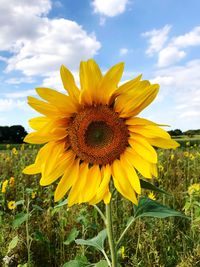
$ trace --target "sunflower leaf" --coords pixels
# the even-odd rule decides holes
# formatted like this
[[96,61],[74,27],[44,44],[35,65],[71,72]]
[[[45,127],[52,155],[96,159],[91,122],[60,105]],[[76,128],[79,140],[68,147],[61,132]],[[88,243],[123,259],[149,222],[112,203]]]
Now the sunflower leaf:
[[84,256],[79,256],[74,259],[76,260],[72,260],[70,261],[65,263],[62,267],[87,267],[92,265],[90,264],[89,263],[86,257]]
[[94,247],[99,250],[102,251],[104,248],[104,242],[107,236],[107,232],[105,228],[104,230],[100,231],[97,236],[91,239],[84,240],[82,239],[77,239],[75,240],[76,244],[90,246]]
[[144,180],[140,179],[140,183],[142,188],[145,189],[146,189],[157,192],[165,194],[170,195],[169,193],[164,190],[163,190],[156,186],[152,184],[151,183]]
[[134,217],[137,218],[145,217],[149,217],[164,218],[177,216],[180,217],[189,218],[180,212],[174,210],[157,202],[148,198],[141,197],[139,201],[138,206],[135,206],[135,213]]
[[29,216],[29,214],[23,212],[21,213],[20,213],[16,215],[14,220],[12,224],[13,228],[17,228],[23,223],[27,220],[28,220]]
[[63,243],[66,245],[68,245],[75,240],[76,237],[78,236],[79,232],[76,228],[73,228],[69,234],[67,238]]
[[108,267],[108,265],[107,261],[103,260],[100,261],[93,266],[95,267]]

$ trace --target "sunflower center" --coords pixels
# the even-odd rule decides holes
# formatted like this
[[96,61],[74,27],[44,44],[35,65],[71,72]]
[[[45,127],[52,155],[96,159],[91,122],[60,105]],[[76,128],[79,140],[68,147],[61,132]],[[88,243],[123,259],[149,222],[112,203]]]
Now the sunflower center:
[[71,119],[71,123],[69,125],[68,131],[71,148],[80,159],[86,162],[93,164],[98,164],[103,165],[111,163],[120,156],[128,145],[128,130],[125,124],[123,119],[119,118],[117,113],[107,106],[100,106],[102,105],[94,107],[86,107],[78,113]]
[[87,146],[96,147],[102,147],[109,144],[112,140],[114,135],[113,131],[110,126],[103,121],[95,121],[90,123],[85,133],[85,142],[89,145]]

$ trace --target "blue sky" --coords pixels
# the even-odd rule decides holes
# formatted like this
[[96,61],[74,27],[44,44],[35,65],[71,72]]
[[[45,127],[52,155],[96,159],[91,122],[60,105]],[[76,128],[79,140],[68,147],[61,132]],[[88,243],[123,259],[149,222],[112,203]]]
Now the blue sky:
[[153,83],[160,83],[160,92],[156,100],[140,116],[145,117],[160,123],[170,124],[172,129],[179,128],[183,130],[200,128],[200,18],[199,14],[200,6],[200,0],[149,0],[78,0],[53,1],[47,0],[9,0],[0,0],[0,125],[7,125],[22,124],[29,132],[28,119],[39,115],[26,104],[26,96],[31,95],[35,96],[34,88],[41,86],[53,88],[62,91],[62,86],[59,74],[60,65],[63,64],[72,70],[78,83],[78,70],[80,61],[94,58],[104,72],[113,65],[121,61],[125,62],[125,71],[121,82],[132,78],[142,72],[144,79],[149,79]]

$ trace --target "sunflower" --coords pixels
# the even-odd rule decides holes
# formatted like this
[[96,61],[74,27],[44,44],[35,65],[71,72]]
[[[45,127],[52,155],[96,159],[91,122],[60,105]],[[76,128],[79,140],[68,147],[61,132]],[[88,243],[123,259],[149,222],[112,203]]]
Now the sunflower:
[[8,204],[8,209],[10,210],[14,210],[16,207],[16,202],[14,201],[9,201]]
[[95,61],[91,59],[80,63],[80,90],[76,85],[73,75],[63,64],[60,69],[63,86],[68,93],[64,94],[48,88],[36,88],[38,95],[46,101],[43,101],[33,97],[28,97],[28,104],[44,116],[34,118],[29,121],[30,125],[35,131],[27,135],[23,141],[34,144],[45,144],[37,154],[35,163],[25,168],[23,173],[30,174],[41,173],[40,185],[46,186],[51,184],[60,178],[53,197],[57,202],[68,193],[68,206],[87,202],[91,204],[95,204],[103,200],[106,204],[110,202],[111,195],[109,185],[112,178],[115,188],[126,198],[137,205],[137,195],[141,193],[140,180],[138,176],[138,172],[147,179],[157,175],[157,154],[153,146],[164,148],[176,148],[179,144],[171,139],[169,134],[160,128],[158,124],[136,116],[153,101],[159,90],[159,84],[151,84],[146,80],[141,81],[141,75],[118,87],[124,68],[124,63],[115,64],[104,76]]

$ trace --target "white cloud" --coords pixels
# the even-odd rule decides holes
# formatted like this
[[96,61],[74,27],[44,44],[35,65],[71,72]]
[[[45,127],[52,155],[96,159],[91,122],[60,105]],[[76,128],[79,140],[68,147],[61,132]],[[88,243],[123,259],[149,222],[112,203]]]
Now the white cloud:
[[166,67],[172,65],[173,65],[178,62],[186,56],[187,48],[191,46],[196,46],[200,45],[200,26],[195,27],[190,31],[189,32],[182,35],[176,36],[170,39],[168,43],[165,47],[163,47],[168,39],[168,34],[171,28],[171,26],[167,25],[161,29],[155,30],[157,29],[143,33],[142,35],[148,38],[148,43],[149,45],[146,51],[146,54],[151,56],[156,54],[158,57],[157,67]]
[[172,43],[174,46],[181,47],[195,46],[200,45],[200,26],[198,26],[194,28],[194,29],[187,33],[183,35],[181,35],[172,39]]
[[167,46],[167,47],[163,49],[159,52],[158,59],[158,63],[157,63],[159,67],[164,67],[175,63],[179,61],[186,56],[186,53],[183,51],[178,49],[178,48],[171,46]]
[[142,36],[149,38],[148,41],[149,46],[147,50],[146,49],[146,54],[150,56],[151,56],[161,50],[168,38],[168,35],[171,29],[171,27],[170,25],[166,25],[162,28],[157,30],[158,29],[154,29],[141,34],[143,35]]
[[125,12],[127,5],[129,1],[127,0],[93,0],[92,5],[95,13],[98,13],[104,16],[111,17],[113,17],[123,13],[124,12]]
[[182,66],[174,66],[157,70],[155,77],[150,81],[158,82],[161,88],[160,90],[160,94],[166,96],[162,99],[171,99],[170,101],[174,102],[173,108],[171,111],[176,120],[183,128],[188,129],[192,127],[192,125],[199,125],[200,111],[200,59],[189,61],[189,62]]
[[14,99],[23,98],[28,96],[31,95],[36,95],[36,91],[32,89],[28,90],[26,90],[15,92],[5,93],[0,95],[6,96],[4,97],[11,99],[9,100]]
[[14,85],[25,83],[33,83],[34,81],[35,80],[31,77],[12,77],[14,78],[10,78],[4,81],[5,83],[10,84],[16,84]]
[[28,111],[29,109],[28,105],[27,105],[26,101],[24,101],[17,99],[7,98],[4,98],[0,99],[0,111],[3,112],[7,112],[13,110],[19,109],[24,111]]
[[120,56],[127,55],[129,51],[127,48],[121,48],[119,52],[120,54]]
[[51,8],[51,2],[48,0],[38,0],[30,1],[22,0],[16,1],[12,0],[10,1],[0,0],[0,3],[2,7],[0,13],[0,36],[0,50],[6,50],[12,53],[12,55],[7,61],[7,72],[17,70],[28,76],[38,75],[50,78],[52,73],[59,69],[61,64],[64,64],[73,69],[77,68],[79,61],[93,57],[101,47],[94,34],[89,34],[78,24],[76,22],[61,18],[59,19],[49,19],[47,15]]

